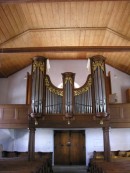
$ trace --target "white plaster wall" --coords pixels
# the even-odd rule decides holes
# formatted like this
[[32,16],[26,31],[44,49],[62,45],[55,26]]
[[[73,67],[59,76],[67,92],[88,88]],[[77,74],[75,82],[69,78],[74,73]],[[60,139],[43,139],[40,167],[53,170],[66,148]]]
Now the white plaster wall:
[[117,128],[115,129],[110,129],[110,133],[111,149],[112,151],[119,150],[130,150],[130,128],[126,128],[120,129],[122,128]]
[[29,135],[29,130],[27,129],[15,129],[14,134],[15,137],[14,148],[15,151],[25,152],[28,151],[28,147]]
[[87,78],[88,74],[87,67],[86,69],[87,64],[87,60],[51,60],[50,63],[51,68],[50,69],[48,73],[51,79],[52,83],[56,86],[58,86],[61,82],[62,84],[62,75],[61,73],[67,72],[71,72],[75,73],[75,82],[79,84],[81,87],[84,84]]
[[14,134],[14,129],[0,129],[0,144],[2,144],[3,148],[3,150],[10,151],[14,151],[14,139],[15,141]]
[[26,80],[23,78],[26,76],[27,72],[28,72],[32,71],[30,70],[30,66],[26,68],[25,68],[22,70],[14,74],[8,78],[8,88],[7,103],[10,104],[25,104],[26,102]]
[[46,129],[38,128],[40,129],[36,129],[35,144],[35,149],[36,153],[37,151],[48,152],[53,152],[54,145],[53,134],[53,129]]
[[110,66],[106,65],[106,72],[107,74],[109,70],[111,74],[111,85],[112,93],[116,93],[117,95],[117,102],[120,103],[125,103],[126,101],[126,91],[129,87],[130,89],[130,75],[127,75],[127,74],[120,71]]
[[93,151],[102,151],[104,150],[103,143],[103,133],[101,128],[97,128],[91,129],[93,128],[89,128],[85,130],[86,138],[85,142],[86,140],[86,164],[87,166],[91,157],[92,159],[93,155]]

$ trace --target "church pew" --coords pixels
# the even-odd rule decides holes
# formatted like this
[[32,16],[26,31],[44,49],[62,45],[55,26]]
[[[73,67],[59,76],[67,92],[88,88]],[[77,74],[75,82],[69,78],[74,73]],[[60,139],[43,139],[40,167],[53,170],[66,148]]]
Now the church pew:
[[[52,152],[35,152],[35,159],[36,161],[40,161],[41,163],[41,160],[44,164],[44,171],[47,173],[53,172],[52,167]],[[3,150],[2,155],[4,157],[0,158],[0,161],[4,161],[7,160],[5,161],[18,160],[22,160],[20,161],[25,160],[27,160],[28,156],[28,152],[24,152],[12,151],[4,151]],[[22,162],[21,163],[22,165]]]
[[90,168],[91,166],[90,171],[90,173],[129,173],[130,171],[130,166],[129,162],[124,161],[122,162],[117,163],[119,162],[114,162],[98,161],[94,161],[93,163],[92,161]]
[[7,172],[17,173],[19,172],[20,173],[21,169],[22,171],[22,173],[24,172],[25,173],[50,173],[50,170],[48,169],[48,165],[46,161],[39,161],[41,160],[35,161],[29,161],[22,159],[21,161],[20,159],[18,160],[15,158],[11,159],[11,158],[9,159],[5,159],[0,161],[0,173],[2,172],[9,173]]

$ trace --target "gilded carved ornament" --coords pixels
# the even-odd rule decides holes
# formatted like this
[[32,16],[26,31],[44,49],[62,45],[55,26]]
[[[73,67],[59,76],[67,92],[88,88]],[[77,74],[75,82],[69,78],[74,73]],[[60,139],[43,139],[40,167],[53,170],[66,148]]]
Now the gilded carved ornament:
[[93,71],[94,71],[98,68],[96,67],[100,67],[102,70],[103,72],[104,70],[104,62],[100,61],[94,61],[92,64]]
[[49,91],[57,95],[63,96],[63,91],[61,90],[55,89],[57,88],[52,87],[47,77],[45,79],[45,85],[48,89]]
[[34,61],[33,66],[33,72],[37,69],[35,68],[39,68],[41,72],[44,72],[44,63],[40,61]]
[[68,80],[72,85],[72,78],[70,77],[65,77],[65,84],[66,84]]
[[92,79],[91,76],[88,80],[87,84],[82,88],[78,90],[78,89],[74,91],[74,96],[76,96],[84,93],[88,91],[92,84]]

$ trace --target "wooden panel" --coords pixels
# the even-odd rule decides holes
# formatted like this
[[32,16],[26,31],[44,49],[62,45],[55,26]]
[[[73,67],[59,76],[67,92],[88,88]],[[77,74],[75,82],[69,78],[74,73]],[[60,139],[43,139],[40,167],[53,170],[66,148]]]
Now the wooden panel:
[[18,120],[23,121],[28,121],[28,117],[29,113],[28,108],[19,108],[17,114],[18,112]]
[[8,108],[4,108],[3,111],[3,120],[6,120],[4,121],[8,120],[12,120],[12,122],[15,118],[15,109]]
[[30,105],[0,105],[0,127],[3,128],[3,127],[6,128],[10,127],[11,128],[18,128],[18,123],[19,124],[22,124],[20,125],[19,126],[19,128],[27,126],[28,128],[28,116],[30,113],[30,109],[31,109]]
[[117,119],[121,118],[120,115],[121,115],[120,111],[120,107],[115,106],[111,106],[113,107],[110,107],[110,115],[111,119]]
[[120,104],[116,103],[118,104],[111,104],[109,105],[110,113],[110,119],[112,123],[113,121],[116,122],[123,122],[121,123],[125,122],[129,122],[130,120],[130,115],[129,117],[130,109],[130,104]]

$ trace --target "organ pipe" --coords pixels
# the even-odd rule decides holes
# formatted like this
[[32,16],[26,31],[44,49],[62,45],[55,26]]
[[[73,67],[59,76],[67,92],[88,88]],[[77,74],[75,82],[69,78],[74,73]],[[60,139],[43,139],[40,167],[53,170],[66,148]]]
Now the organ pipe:
[[74,81],[75,73],[67,72],[62,74],[63,80],[63,93],[64,97],[63,104],[63,114],[68,117],[74,116],[73,115],[74,111],[73,107],[74,103],[74,98],[73,100],[74,96],[74,91],[73,93],[74,87]]
[[105,58],[101,56],[95,56],[90,59],[91,61],[91,73],[93,77],[92,80],[92,84],[93,88],[92,86],[93,102],[93,113],[96,113],[96,116],[99,117],[106,117],[108,115],[107,112],[107,105],[106,88],[105,80],[106,76],[105,63]]
[[46,73],[46,58],[42,57],[34,57],[32,63],[32,97],[31,101],[32,111],[31,116],[34,117],[41,117],[44,113],[45,104],[44,100],[45,96],[45,86],[44,81]]

